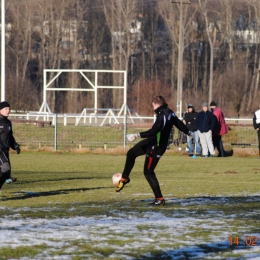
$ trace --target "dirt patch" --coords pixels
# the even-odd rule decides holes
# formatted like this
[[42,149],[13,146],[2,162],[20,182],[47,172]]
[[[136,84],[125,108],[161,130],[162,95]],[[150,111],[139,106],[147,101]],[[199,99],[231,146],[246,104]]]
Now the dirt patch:
[[239,174],[237,172],[233,171],[227,171],[224,173],[231,174]]
[[233,151],[234,151],[234,155],[243,156],[247,157],[248,156],[258,156],[258,149],[256,148],[234,148]]

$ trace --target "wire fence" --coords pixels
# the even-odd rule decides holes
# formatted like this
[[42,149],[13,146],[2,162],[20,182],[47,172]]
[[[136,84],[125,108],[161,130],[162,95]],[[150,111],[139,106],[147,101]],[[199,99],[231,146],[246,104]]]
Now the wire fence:
[[[64,118],[56,116],[42,120],[34,118],[29,118],[25,115],[10,115],[9,118],[13,124],[13,129],[16,140],[20,145],[32,150],[37,149],[43,149],[47,148],[53,150],[90,149],[90,150],[101,149],[120,148],[133,145],[133,143],[128,143],[125,137],[126,134],[138,132],[146,130],[150,128],[154,121],[154,117],[146,117],[138,118],[137,122],[130,118],[127,119],[127,126],[119,122],[115,123],[113,119],[102,126],[97,122],[91,122],[87,121],[75,124],[77,117],[69,122],[67,117],[64,125]],[[222,139],[225,146],[236,147],[257,147],[258,145],[257,135],[252,123],[252,119],[225,119],[229,127],[229,131]],[[186,140],[185,135],[181,135],[177,128],[173,128],[172,134],[169,140],[169,149],[173,149],[180,146],[185,146]]]

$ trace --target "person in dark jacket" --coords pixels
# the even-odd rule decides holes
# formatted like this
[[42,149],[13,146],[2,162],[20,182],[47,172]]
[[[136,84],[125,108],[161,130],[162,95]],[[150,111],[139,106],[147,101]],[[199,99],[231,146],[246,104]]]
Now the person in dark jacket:
[[[197,113],[194,108],[192,104],[189,104],[188,107],[188,111],[184,114],[183,121],[184,123],[187,127],[190,132],[192,132],[193,136],[193,138],[189,138],[191,137],[187,136],[187,141],[189,152],[189,156],[193,156],[194,152],[194,150],[196,149],[197,155],[200,156],[201,154],[201,146],[200,146],[198,133],[196,125],[196,119]],[[194,139],[195,145],[195,149],[192,142],[192,139]]]
[[214,148],[217,148],[218,153],[218,157],[224,157],[229,155],[230,154],[231,156],[231,152],[226,152],[224,149],[222,139],[222,135],[228,133],[228,127],[225,121],[224,115],[221,109],[218,107],[217,106],[216,102],[212,101],[210,104],[210,108],[212,112],[216,117],[216,122],[212,137],[213,143]]
[[259,157],[260,160],[260,106],[259,104],[259,109],[254,112],[253,120],[253,124],[254,128],[257,132],[258,140]]
[[136,157],[143,155],[146,155],[144,166],[144,175],[150,186],[154,194],[155,198],[151,205],[165,205],[165,201],[161,191],[159,183],[157,179],[154,171],[160,159],[164,153],[167,147],[169,136],[173,125],[186,134],[189,134],[189,130],[184,124],[168,106],[165,100],[162,96],[156,96],[152,101],[152,105],[155,112],[157,116],[156,120],[151,129],[147,131],[128,135],[127,137],[129,141],[133,141],[138,138],[147,138],[142,140],[136,144],[127,152],[125,166],[123,171],[121,180],[120,180],[116,189],[117,192],[121,191],[126,184],[130,182],[129,176],[131,171],[134,166]]
[[208,157],[209,153],[211,157],[215,157],[215,150],[213,144],[212,137],[212,133],[215,127],[216,122],[216,118],[214,114],[208,110],[208,105],[205,101],[202,105],[202,111],[197,114],[196,120],[196,124],[198,131],[202,148],[202,153],[204,157]]
[[0,103],[0,171],[0,192],[3,185],[6,180],[9,180],[9,182],[13,182],[16,181],[16,178],[12,178],[11,175],[11,168],[9,156],[9,149],[11,148],[16,151],[18,155],[20,152],[20,148],[18,142],[17,144],[13,135],[12,126],[12,124],[8,117],[10,113],[10,105],[8,102],[4,101]]

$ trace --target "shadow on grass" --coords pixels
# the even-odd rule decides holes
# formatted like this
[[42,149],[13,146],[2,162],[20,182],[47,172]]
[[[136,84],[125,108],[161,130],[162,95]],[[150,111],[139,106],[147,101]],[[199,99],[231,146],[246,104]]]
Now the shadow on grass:
[[[68,181],[73,180],[95,180],[95,179],[99,180],[104,179],[104,177],[97,174],[91,176],[86,172],[39,172],[28,172],[34,176],[40,176],[37,178],[31,179],[29,180],[19,176],[25,176],[29,174],[24,172],[25,173],[21,173],[18,175],[12,177],[17,177],[18,179],[19,184],[33,183],[42,182]],[[69,175],[69,177],[64,177],[64,175]],[[107,179],[111,179],[110,175]],[[83,175],[88,175],[86,176]]]
[[59,178],[45,179],[47,178],[43,179],[31,180],[30,181],[24,180],[18,182],[21,184],[31,183],[44,182],[56,182],[65,181],[82,180],[90,180],[99,179],[103,179],[105,178],[91,177],[72,177],[68,178]]
[[[44,192],[34,192],[30,191],[26,192],[18,192],[19,196],[14,197],[10,198],[4,198],[5,201],[20,200],[22,200],[35,197],[43,197],[56,195],[67,194],[75,192],[83,192],[91,190],[97,190],[104,189],[107,187],[97,187],[93,188],[87,188],[69,189],[59,190]],[[14,195],[17,195],[17,192],[15,192]]]
[[255,248],[255,246],[247,246],[244,242],[236,246],[231,246],[229,242],[220,242],[216,243],[198,244],[193,246],[183,247],[178,249],[168,250],[162,250],[156,251],[156,250],[149,252],[150,256],[141,256],[137,258],[131,258],[134,260],[140,260],[144,259],[155,260],[161,260],[159,259],[167,260],[180,259],[195,260],[211,259],[211,258],[223,260],[229,258],[232,254],[233,258],[231,259],[259,259],[260,255],[260,248],[258,252],[254,250],[249,250]]

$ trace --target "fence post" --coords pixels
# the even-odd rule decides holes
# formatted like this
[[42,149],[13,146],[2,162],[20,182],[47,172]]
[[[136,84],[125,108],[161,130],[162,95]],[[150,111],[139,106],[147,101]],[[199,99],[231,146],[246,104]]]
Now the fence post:
[[125,150],[126,147],[126,141],[127,127],[127,115],[125,112],[124,117],[124,137],[123,137],[124,139],[123,144]]
[[57,118],[57,114],[55,114],[55,127],[54,142],[54,150],[57,151],[57,129],[58,124],[57,120],[58,122]]
[[68,125],[67,124],[67,118],[65,113],[64,115],[64,126]]

